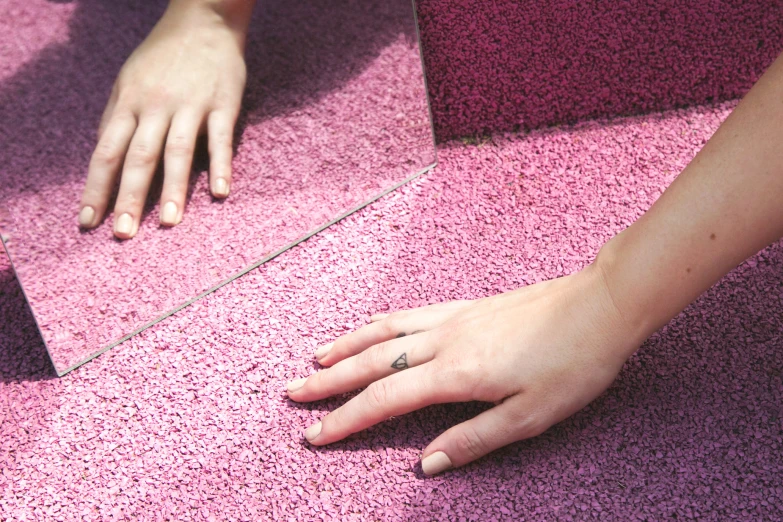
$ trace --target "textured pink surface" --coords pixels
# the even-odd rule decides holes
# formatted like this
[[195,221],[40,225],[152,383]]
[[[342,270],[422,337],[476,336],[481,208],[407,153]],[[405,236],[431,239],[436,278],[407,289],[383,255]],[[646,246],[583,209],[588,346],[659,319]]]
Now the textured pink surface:
[[302,429],[347,398],[340,397],[311,405],[297,405],[285,399],[285,381],[314,371],[313,349],[364,323],[370,313],[449,299],[479,297],[575,271],[591,261],[601,243],[637,218],[696,152],[728,113],[727,105],[497,138],[478,146],[443,145],[440,167],[61,379],[53,378],[29,314],[6,264],[0,270],[0,515],[17,520],[128,518],[194,520],[627,520],[702,519],[780,520],[783,515],[783,323],[782,244],[775,244],[730,274],[642,347],[605,394],[583,411],[534,440],[517,443],[463,469],[424,479],[417,464],[419,452],[440,432],[482,410],[475,404],[439,406],[399,417],[328,448],[312,448],[302,441]]
[[[81,233],[76,223],[78,205],[95,139],[96,120],[103,110],[111,84],[129,49],[140,41],[159,15],[160,6],[148,1],[141,10],[134,2],[102,2],[83,0],[69,10],[45,1],[14,0],[10,6],[21,22],[0,36],[1,48],[9,50],[9,61],[20,65],[7,77],[0,76],[0,187],[0,207],[5,203],[17,225],[6,231],[11,257],[58,370],[63,372],[103,348],[389,188],[433,164],[435,157],[412,5],[406,0],[368,0],[356,5],[334,0],[301,2],[266,1],[256,13],[247,50],[249,75],[235,161],[231,197],[221,203],[209,196],[203,158],[198,163],[199,176],[192,182],[184,221],[175,228],[160,228],[158,202],[149,205],[136,239],[123,242],[113,240],[111,218],[89,233]],[[55,21],[49,26],[39,24],[41,19]]]
[[432,104],[439,139],[496,131],[531,128],[598,117],[647,112],[737,97],[746,91],[783,48],[783,2],[779,0],[554,0],[527,2],[516,0],[417,0]]

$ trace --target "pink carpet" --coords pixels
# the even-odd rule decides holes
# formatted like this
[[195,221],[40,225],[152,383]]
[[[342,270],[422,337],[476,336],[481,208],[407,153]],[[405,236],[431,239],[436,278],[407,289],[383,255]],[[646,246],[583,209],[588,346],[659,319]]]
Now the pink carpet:
[[449,299],[478,297],[571,272],[590,261],[603,241],[635,219],[649,205],[729,112],[723,106],[628,120],[584,124],[575,129],[500,137],[478,146],[448,145],[441,148],[441,165],[435,170],[61,379],[54,379],[28,311],[6,264],[2,267],[0,353],[0,513],[17,520],[119,518],[289,520],[400,520],[597,519],[780,519],[783,515],[783,346],[782,287],[783,244],[772,246],[728,276],[634,355],[609,391],[583,411],[534,440],[517,443],[463,469],[432,478],[422,476],[416,458],[423,447],[446,428],[478,412],[481,405],[445,405],[398,418],[328,448],[314,449],[302,441],[302,430],[346,397],[301,406],[286,400],[285,382],[313,370],[313,348],[365,322],[370,313]]
[[[701,519],[777,520],[783,518],[783,283],[783,244],[773,245],[730,274],[642,347],[606,394],[578,414],[533,440],[517,443],[463,469],[426,479],[418,466],[418,454],[438,433],[483,409],[475,404],[438,406],[397,418],[328,448],[316,449],[304,443],[300,431],[347,397],[302,406],[285,399],[285,382],[313,370],[313,348],[364,323],[370,313],[449,299],[479,297],[575,271],[590,261],[602,243],[641,214],[697,151],[731,109],[730,103],[628,119],[607,120],[519,135],[501,135],[469,146],[455,141],[440,146],[440,167],[61,379],[55,378],[32,320],[5,258],[0,264],[0,519],[25,520],[175,519],[180,520],[626,520]],[[763,47],[747,75],[727,69],[726,93],[741,92],[773,53]],[[464,85],[481,84],[491,72],[454,61],[453,72]],[[750,23],[780,50],[779,30],[764,24],[774,2]],[[466,120],[438,112],[441,135],[467,133]],[[454,2],[421,2],[444,22],[453,17]],[[655,104],[690,102],[681,89],[666,97],[660,85]],[[24,52],[47,52],[36,43],[35,19],[30,20]],[[0,77],[9,78],[18,72],[13,59],[0,62]],[[720,62],[725,49],[706,47],[707,62]],[[497,80],[498,93],[515,89],[507,80]],[[488,112],[482,125],[506,125]],[[670,66],[681,64],[679,51],[670,50]],[[471,12],[476,23],[488,14],[476,6]],[[109,74],[118,63],[95,65]],[[434,80],[430,90],[450,88]],[[738,35],[751,30],[738,22]],[[427,61],[442,52],[430,48]],[[629,24],[628,37],[641,29]],[[501,2],[483,8],[494,13]],[[64,12],[75,5],[57,4]]]

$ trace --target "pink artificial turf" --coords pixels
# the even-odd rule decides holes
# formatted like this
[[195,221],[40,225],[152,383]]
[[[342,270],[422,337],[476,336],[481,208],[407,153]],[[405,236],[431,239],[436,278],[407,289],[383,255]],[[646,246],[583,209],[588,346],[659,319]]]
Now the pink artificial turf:
[[283,393],[286,381],[312,372],[314,347],[365,323],[370,313],[452,299],[479,297],[575,271],[591,260],[602,242],[637,218],[697,151],[731,109],[724,105],[631,119],[581,124],[575,128],[502,136],[477,146],[450,144],[440,148],[440,167],[61,379],[53,378],[18,288],[6,265],[0,271],[0,346],[0,513],[15,519],[157,518],[162,519],[332,520],[667,519],[780,519],[783,502],[783,327],[782,244],[773,245],[729,275],[641,348],[609,391],[583,411],[534,440],[517,443],[463,469],[432,478],[423,477],[417,464],[420,450],[444,429],[481,411],[480,404],[444,405],[399,417],[328,448],[316,449],[303,442],[301,430],[348,398],[340,397],[310,405],[291,404]]
[[[767,520],[783,519],[783,325],[782,244],[775,244],[739,267],[645,344],[607,393],[581,412],[534,440],[514,444],[466,468],[424,479],[417,464],[420,450],[442,431],[482,410],[481,404],[446,405],[399,417],[328,448],[314,449],[302,441],[301,431],[347,397],[299,406],[285,399],[285,381],[314,371],[313,348],[365,323],[371,313],[450,299],[479,297],[575,271],[591,260],[603,242],[638,218],[702,145],[732,107],[726,104],[516,135],[499,135],[478,145],[442,144],[440,167],[61,379],[55,379],[21,292],[4,257],[0,263],[0,518],[23,520],[178,519],[211,520],[658,520],[675,518]],[[748,18],[718,15],[719,26],[737,38],[717,34],[697,16],[689,25],[698,37],[687,51],[655,44],[652,55],[690,79],[684,84],[666,68],[659,84],[653,74],[637,76],[629,68],[595,63],[617,96],[595,96],[598,79],[581,84],[578,92],[537,77],[540,63],[521,54],[469,54],[509,28],[536,28],[535,13],[565,16],[581,4],[548,2],[512,10],[509,4],[421,0],[426,57],[440,136],[468,134],[484,129],[670,106],[743,92],[780,46],[779,5],[747,1]],[[70,60],[89,60],[89,53],[55,56],[36,40],[47,25],[34,16],[19,17],[16,2],[7,19],[22,20],[27,39],[10,47],[0,34],[3,51]],[[90,41],[101,25],[99,3],[86,0],[49,6],[65,14],[85,9],[70,33]],[[658,35],[627,18],[612,25],[632,46],[615,52],[640,53]],[[47,156],[14,150],[43,169],[72,161],[65,131]],[[96,63],[94,73],[72,87],[103,90],[122,59]],[[575,19],[571,26],[547,25],[554,40],[603,35]],[[741,6],[698,2],[677,11],[735,13]],[[527,67],[545,98],[531,101],[520,75]],[[693,55],[712,72],[703,85],[692,82]],[[22,71],[16,53],[10,63],[0,59],[0,73],[5,80]],[[522,37],[531,50],[537,40],[521,29],[504,38],[507,46]],[[136,35],[116,34],[118,46],[128,52]],[[32,107],[30,126],[47,117],[47,107]],[[456,22],[468,28],[447,38],[436,27],[453,27]],[[742,37],[763,34],[759,55],[751,54],[753,40]],[[562,59],[586,73],[593,62]],[[584,110],[564,110],[572,101],[582,99]],[[647,4],[612,2],[609,10]],[[554,67],[556,54],[547,54],[547,68]]]

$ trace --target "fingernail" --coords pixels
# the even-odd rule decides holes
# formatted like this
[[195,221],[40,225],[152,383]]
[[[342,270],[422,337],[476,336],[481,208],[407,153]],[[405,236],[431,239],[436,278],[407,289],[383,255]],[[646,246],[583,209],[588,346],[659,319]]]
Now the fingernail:
[[428,475],[434,475],[452,467],[452,463],[448,456],[443,451],[438,451],[428,456],[421,461],[421,464],[423,472]]
[[335,342],[331,342],[318,348],[315,353],[315,357],[319,360],[329,353],[332,348]]
[[371,315],[370,321],[373,322],[381,321],[382,320],[389,316],[391,314],[385,313],[381,313],[383,314],[376,314],[372,316]]
[[82,208],[79,214],[79,218],[78,218],[80,226],[85,227],[89,227],[92,223],[94,219],[95,215],[94,209],[90,206],[86,206]]
[[120,215],[115,225],[115,229],[116,233],[128,236],[131,234],[133,226],[133,219],[131,215],[127,213]]
[[161,215],[161,223],[169,225],[175,225],[177,221],[178,209],[176,203],[170,201],[165,204],[162,210]]
[[320,421],[306,429],[304,436],[307,440],[312,442],[320,433],[322,428],[322,424]]
[[222,178],[218,178],[215,182],[214,187],[214,192],[216,196],[226,197],[229,193],[229,188],[226,180]]
[[295,391],[299,389],[304,385],[307,380],[307,378],[302,378],[292,381],[287,384],[287,389],[289,393]]

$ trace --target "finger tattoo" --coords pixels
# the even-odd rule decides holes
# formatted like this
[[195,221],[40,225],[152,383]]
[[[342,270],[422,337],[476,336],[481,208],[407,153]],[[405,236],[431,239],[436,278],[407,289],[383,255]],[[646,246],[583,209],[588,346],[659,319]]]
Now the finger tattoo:
[[[402,332],[395,337],[398,338],[402,338],[409,334]],[[413,332],[409,335],[413,335],[424,332],[424,330],[418,330]]]
[[403,370],[409,368],[407,361],[407,357],[405,352],[397,358],[391,366],[393,368],[399,370]]

